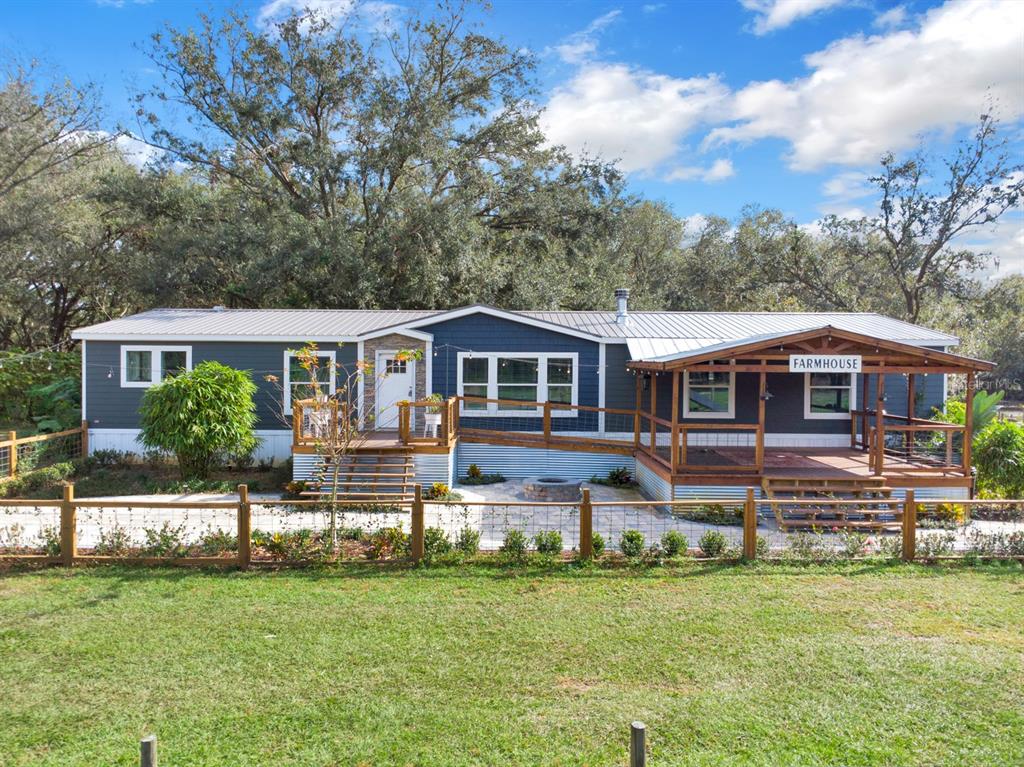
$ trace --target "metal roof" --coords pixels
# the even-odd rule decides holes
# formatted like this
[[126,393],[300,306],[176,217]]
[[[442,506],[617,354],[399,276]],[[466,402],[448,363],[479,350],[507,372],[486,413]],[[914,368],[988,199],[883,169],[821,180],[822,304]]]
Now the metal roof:
[[[626,324],[617,324],[615,311],[505,311],[483,307],[492,313],[523,317],[613,342],[628,342],[633,359],[649,359],[762,335],[791,333],[816,327],[827,326],[893,341],[934,346],[956,346],[957,337],[877,314],[766,312],[664,312],[632,311]],[[460,310],[208,309],[156,309],[101,323],[74,332],[73,337],[94,340],[155,340],[322,341],[351,340],[389,327],[400,333],[401,325],[457,312],[471,311],[471,307]]]

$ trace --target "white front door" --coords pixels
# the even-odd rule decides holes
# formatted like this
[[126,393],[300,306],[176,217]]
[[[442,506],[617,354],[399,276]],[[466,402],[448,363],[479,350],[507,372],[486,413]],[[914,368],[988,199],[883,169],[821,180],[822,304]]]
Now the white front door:
[[377,388],[375,400],[375,418],[374,429],[398,429],[398,402],[405,400],[415,400],[415,360],[400,360],[396,358],[396,352],[378,352],[376,356],[376,367],[374,375],[377,381]]

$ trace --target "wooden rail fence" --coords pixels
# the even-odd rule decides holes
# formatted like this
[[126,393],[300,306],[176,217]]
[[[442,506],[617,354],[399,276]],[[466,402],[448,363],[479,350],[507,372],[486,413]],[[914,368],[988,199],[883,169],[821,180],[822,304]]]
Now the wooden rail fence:
[[[65,486],[63,497],[56,505],[59,509],[59,554],[0,553],[0,559],[69,566],[77,564],[118,563],[145,565],[209,566],[247,568],[252,565],[252,506],[247,486],[239,485],[237,500],[209,501],[141,501],[76,499],[73,485]],[[162,510],[234,510],[237,520],[237,551],[232,555],[210,556],[121,556],[79,552],[77,512],[84,509],[136,509],[140,508]],[[860,508],[868,508],[873,501],[828,499],[786,499],[756,498],[754,488],[748,488],[743,499],[693,499],[670,501],[593,502],[589,489],[584,488],[579,503],[480,502],[445,502],[442,506],[504,509],[519,507],[542,511],[549,506],[572,511],[579,524],[578,553],[583,560],[594,557],[595,520],[630,509],[670,510],[684,515],[686,509],[722,504],[742,509],[742,556],[749,561],[758,558],[758,506],[767,507],[817,504],[854,513]],[[916,501],[913,490],[908,490],[905,499],[891,502],[894,507],[889,527],[898,526],[901,537],[902,560],[913,561],[916,557],[918,518],[921,508],[948,506],[968,509],[983,505],[1024,506],[1024,500],[1006,501],[963,500],[959,499]],[[416,563],[425,557],[425,501],[420,484],[416,485],[410,511],[410,559]],[[324,508],[323,501],[259,500],[259,506]],[[55,505],[44,500],[1,499],[0,508],[41,508]],[[347,508],[360,508],[366,505],[357,501],[340,501],[335,504],[342,513]],[[819,529],[829,528],[826,520]]]
[[23,473],[24,464],[30,463],[30,468],[41,468],[36,456],[32,455],[32,461],[25,460],[26,449],[38,448],[41,453],[50,445],[54,446],[63,444],[64,450],[55,452],[54,459],[64,460],[88,455],[88,422],[83,420],[79,427],[58,432],[18,437],[16,430],[7,432],[6,439],[0,439],[0,482],[15,478],[19,473]]

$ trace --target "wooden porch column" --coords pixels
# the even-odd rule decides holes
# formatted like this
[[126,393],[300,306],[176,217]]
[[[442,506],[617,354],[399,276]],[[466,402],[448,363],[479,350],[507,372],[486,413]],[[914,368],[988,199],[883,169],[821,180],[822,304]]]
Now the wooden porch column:
[[[881,476],[884,472],[884,449],[885,443],[884,420],[885,373],[880,371],[877,375],[876,398],[876,431],[875,435],[874,474]],[[882,362],[878,367],[882,368]]]
[[[906,374],[907,388],[907,413],[908,423],[912,424],[915,416],[916,396],[915,388],[916,384],[916,376],[912,373]],[[912,455],[913,440],[914,436],[913,432],[908,431],[904,433],[904,449],[908,459]]]
[[[758,428],[756,434],[755,463],[759,472],[764,470],[764,452],[765,432],[766,410],[766,395],[767,391],[766,382],[766,371],[762,369],[759,376]],[[762,365],[767,365],[767,360],[762,360]]]
[[677,472],[678,460],[678,455],[677,450],[679,402],[680,393],[679,389],[681,376],[679,370],[673,372],[672,377],[672,402],[671,425],[670,450],[670,461],[673,473]]
[[657,446],[656,442],[657,430],[657,426],[655,421],[657,400],[657,375],[652,373],[651,379],[650,400],[650,446],[652,455],[657,455]]
[[640,415],[642,407],[642,373],[635,373],[635,401],[634,424],[634,450],[639,449],[640,443]]
[[868,391],[870,380],[870,374],[865,373],[863,376],[861,411],[861,438],[862,448],[865,452],[870,450],[868,431],[868,414],[867,416],[869,398]]
[[964,476],[970,476],[971,470],[971,456],[973,435],[974,417],[973,406],[975,383],[975,375],[974,371],[967,372],[967,387],[965,395],[965,427],[963,435],[962,458],[962,463]]

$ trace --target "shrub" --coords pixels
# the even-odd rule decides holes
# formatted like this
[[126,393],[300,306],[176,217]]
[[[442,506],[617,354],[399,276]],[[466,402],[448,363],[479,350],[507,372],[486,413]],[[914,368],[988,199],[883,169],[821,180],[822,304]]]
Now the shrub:
[[483,475],[481,470],[478,465],[474,464],[470,464],[467,470],[467,478],[472,479],[480,479]]
[[994,420],[976,435],[973,445],[973,461],[978,471],[979,490],[1008,498],[1017,498],[1024,497],[1024,424],[1006,420]]
[[462,499],[462,496],[456,491],[451,490],[447,484],[442,482],[434,482],[424,495],[425,500],[446,501],[457,501]]
[[254,532],[252,537],[255,544],[266,550],[272,559],[279,561],[298,561],[316,559],[322,556],[324,551],[323,543],[310,529],[302,529],[294,531],[278,532],[269,535],[261,532]]
[[561,553],[563,546],[563,541],[561,533],[557,530],[549,530],[537,533],[534,537],[534,545],[538,553],[550,556],[554,556]]
[[411,543],[410,536],[399,527],[388,527],[378,531],[371,536],[369,556],[373,559],[396,558],[409,556]]
[[131,536],[126,528],[115,523],[112,528],[100,528],[97,541],[94,550],[95,554],[103,556],[124,556],[129,552],[131,545]]
[[455,548],[462,554],[466,556],[472,556],[478,553],[480,544],[481,535],[479,531],[467,526],[461,529],[458,534],[455,541]]
[[424,532],[424,560],[428,562],[432,561],[437,556],[449,553],[452,549],[452,545],[446,533],[442,528],[436,527],[428,527]]
[[60,544],[60,534],[58,526],[45,526],[40,531],[39,535],[40,543],[40,547],[45,555],[54,557],[59,556],[61,547]]
[[604,485],[614,487],[636,487],[636,483],[632,475],[627,467],[612,468],[605,477],[601,477],[595,476],[591,477],[591,483]]
[[710,558],[716,558],[722,555],[726,549],[728,544],[726,537],[720,531],[714,530],[708,530],[699,539],[698,546],[705,557]]
[[661,545],[665,553],[669,557],[675,557],[686,552],[688,548],[688,540],[686,536],[677,530],[669,530],[661,537]]
[[527,538],[525,534],[521,529],[515,528],[509,528],[506,532],[500,550],[510,562],[521,562],[525,560],[527,549]]
[[824,544],[821,533],[815,529],[813,532],[802,532],[789,535],[787,539],[787,546],[786,555],[790,558],[804,560],[828,559],[832,554],[828,546]]
[[596,532],[594,532],[592,536],[592,543],[593,555],[595,559],[600,558],[604,553],[606,545],[605,541],[602,535]]
[[185,547],[184,542],[185,524],[176,527],[165,521],[160,528],[143,528],[145,541],[141,550],[145,556],[160,557],[180,557],[185,555]]
[[727,509],[721,504],[708,504],[680,511],[679,516],[690,520],[712,525],[733,526],[743,526],[743,514],[741,508],[731,508]]
[[254,430],[257,419],[254,398],[256,387],[249,374],[212,361],[199,363],[192,371],[181,373],[145,390],[140,408],[141,424],[140,440],[145,447],[175,454],[183,478],[207,476],[219,457],[229,454],[245,454],[255,449],[259,442]]
[[945,556],[952,553],[956,537],[955,533],[932,533],[918,535],[916,542],[916,555],[921,558],[928,559],[940,556]]
[[[483,485],[501,483],[506,481],[505,477],[499,473],[491,474],[479,474],[475,476],[467,473],[467,476],[461,479],[460,482],[465,485]],[[480,471],[479,466],[475,470]],[[475,464],[470,466],[475,466]]]
[[879,556],[885,559],[899,559],[902,555],[902,538],[898,535],[892,536],[880,536],[877,542],[877,549]]
[[758,535],[756,538],[755,548],[757,558],[767,557],[770,552],[770,547],[768,538]]
[[238,542],[237,536],[233,535],[226,531],[210,528],[200,539],[199,546],[201,553],[205,556],[217,556],[229,552],[236,551]]
[[623,532],[620,538],[619,547],[622,554],[629,558],[636,558],[642,555],[645,547],[645,539],[643,535],[639,530],[631,529]]
[[869,537],[867,534],[853,530],[839,530],[838,535],[841,545],[841,551],[842,555],[849,559],[855,558],[864,554],[867,548]]

